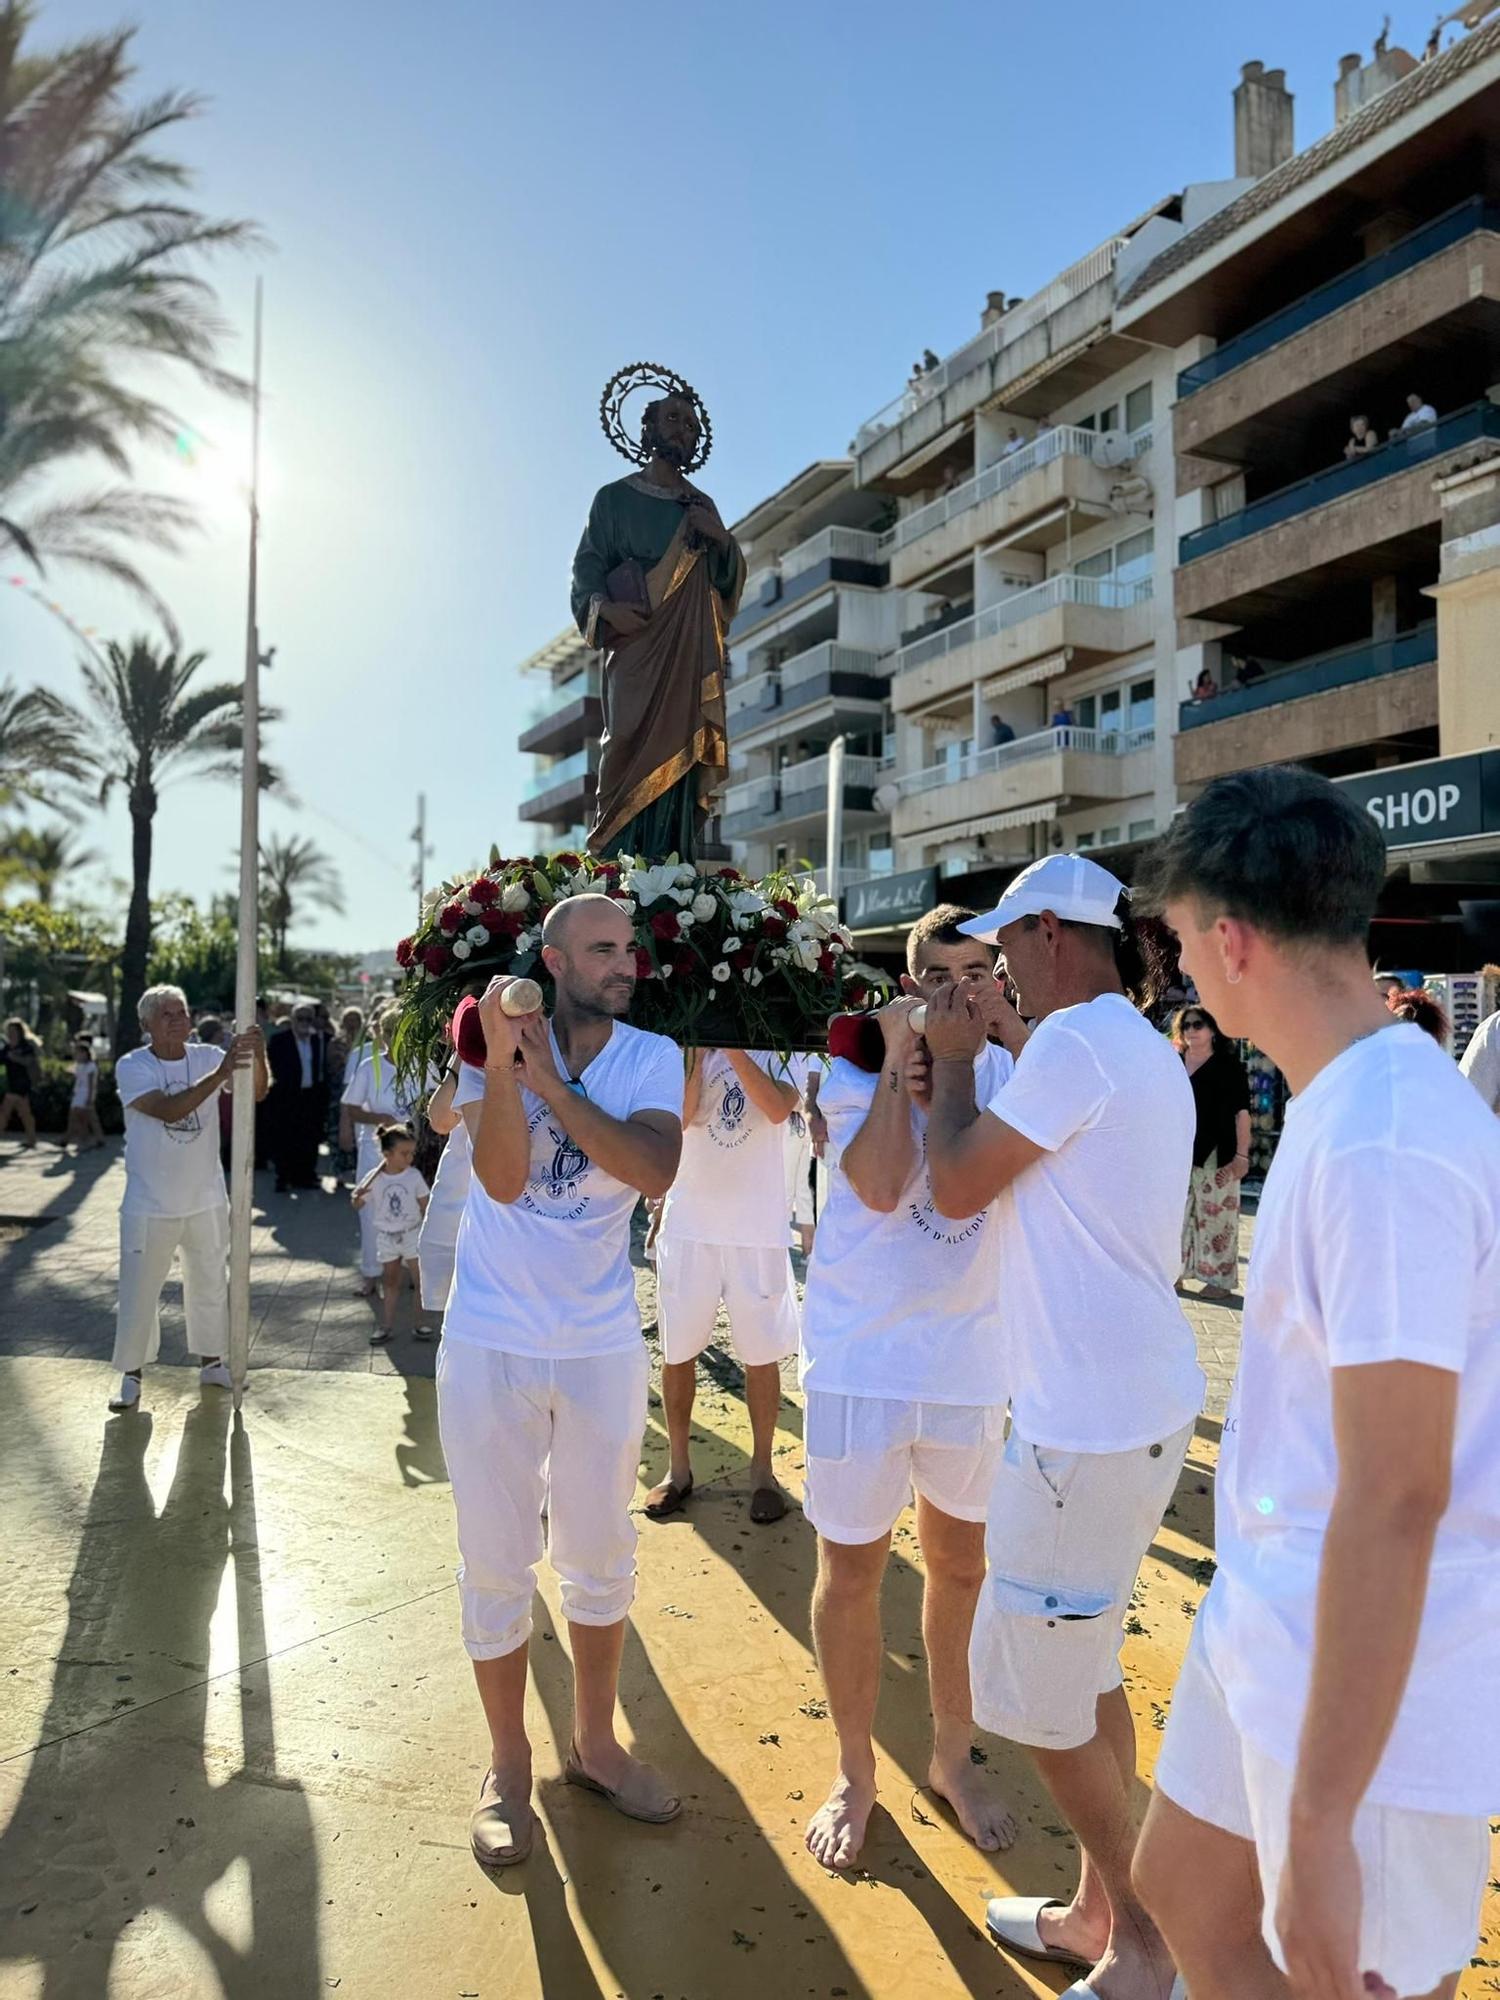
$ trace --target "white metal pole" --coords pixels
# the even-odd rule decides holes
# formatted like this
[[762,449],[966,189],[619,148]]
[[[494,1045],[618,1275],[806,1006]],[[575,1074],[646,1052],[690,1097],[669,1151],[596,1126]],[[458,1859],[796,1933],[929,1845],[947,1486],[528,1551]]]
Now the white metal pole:
[[841,734],[834,737],[828,750],[826,825],[827,873],[827,895],[837,903],[840,891],[840,879],[844,805],[843,771],[846,738]]
[[[258,553],[262,319],[262,281],[256,279],[254,312],[248,567],[243,709],[243,742],[236,1010],[236,1031],[243,1032],[255,1022],[258,973],[258,829],[260,720],[259,713]],[[254,1066],[239,1068],[234,1075],[230,1179],[229,1360],[235,1410],[242,1404],[248,1363],[250,1300],[251,1212],[255,1109]]]

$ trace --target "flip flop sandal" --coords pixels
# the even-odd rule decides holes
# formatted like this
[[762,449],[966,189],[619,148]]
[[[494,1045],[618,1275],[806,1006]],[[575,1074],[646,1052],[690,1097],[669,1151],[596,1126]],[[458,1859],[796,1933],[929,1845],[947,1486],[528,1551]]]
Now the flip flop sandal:
[[683,1809],[681,1799],[673,1797],[668,1807],[652,1807],[639,1800],[632,1800],[621,1790],[612,1789],[587,1774],[571,1752],[562,1773],[567,1782],[601,1796],[616,1810],[625,1816],[648,1824],[665,1824],[677,1818]]
[[788,1509],[787,1497],[776,1488],[758,1488],[752,1496],[749,1511],[749,1517],[752,1523],[762,1525],[773,1524],[783,1519]]
[[[1052,1897],[994,1897],[986,1906],[986,1926],[992,1938],[1006,1949],[1036,1959],[1092,1969],[1094,1962],[1077,1954],[1047,1945],[1040,1936],[1037,1919],[1049,1909],[1062,1909],[1067,1906]],[[1067,1990],[1074,1993],[1088,1989],[1076,1987]]]
[[652,1520],[665,1519],[683,1510],[694,1489],[694,1483],[691,1476],[681,1488],[669,1479],[649,1497],[644,1508],[645,1515]]

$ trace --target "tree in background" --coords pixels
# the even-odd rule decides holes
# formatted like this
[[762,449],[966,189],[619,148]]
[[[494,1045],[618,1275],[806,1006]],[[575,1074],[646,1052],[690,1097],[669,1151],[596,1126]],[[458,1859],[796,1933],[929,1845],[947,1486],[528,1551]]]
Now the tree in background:
[[[124,791],[132,825],[132,883],[121,961],[121,983],[115,1037],[116,1057],[138,1044],[137,1002],[145,987],[152,928],[150,898],[154,824],[160,784],[177,777],[196,775],[238,779],[242,746],[242,683],[217,683],[193,689],[190,685],[206,655],[159,652],[139,637],[126,649],[110,643],[104,663],[84,662],[82,671],[92,713],[78,718],[89,761],[98,777],[101,806],[117,785]],[[273,785],[275,776],[262,764],[259,782]],[[263,721],[274,720],[274,712],[261,711]]]
[[279,971],[284,975],[293,969],[287,936],[297,907],[304,903],[342,915],[344,908],[341,878],[331,859],[309,837],[295,836],[284,840],[271,835],[260,849],[261,889],[261,920],[268,932],[272,953]]
[[189,896],[173,894],[152,905],[152,945],[147,974],[148,984],[168,983],[182,986],[194,1008],[212,1008],[231,1018],[234,1011],[238,932],[232,906],[216,898],[206,914]]
[[38,688],[23,691],[10,679],[0,679],[0,807],[24,808],[25,803],[43,798],[45,781],[54,777],[76,782],[87,775],[87,760],[81,743],[79,718],[67,704],[49,691]]
[[24,1007],[44,1036],[54,1021],[62,1022],[69,989],[102,987],[108,992],[119,939],[89,917],[32,900],[0,909],[0,957],[4,964],[5,980],[0,1002],[6,1009]]
[[30,0],[0,0],[0,542],[40,569],[50,560],[80,564],[114,579],[150,602],[171,631],[170,618],[130,557],[131,544],[173,550],[194,518],[185,502],[126,484],[70,492],[83,466],[98,460],[128,480],[131,446],[172,442],[182,428],[169,410],[141,387],[141,363],[172,362],[214,388],[243,393],[244,384],[218,365],[225,330],[211,286],[194,266],[209,252],[256,243],[251,224],[209,219],[180,199],[192,177],[161,146],[203,108],[199,98],[178,91],[129,102],[131,29],[90,37],[46,53],[24,45],[35,16]]
[[20,826],[0,834],[0,883],[12,885],[18,882],[29,889],[34,900],[47,907],[54,904],[58,890],[69,878],[100,861],[97,851],[83,848],[75,831],[64,824],[38,829]]

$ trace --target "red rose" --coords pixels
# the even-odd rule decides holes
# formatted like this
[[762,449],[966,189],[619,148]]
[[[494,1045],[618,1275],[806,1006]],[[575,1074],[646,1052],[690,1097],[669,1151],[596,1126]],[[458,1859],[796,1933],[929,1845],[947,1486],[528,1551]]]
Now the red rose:
[[736,883],[742,881],[744,878],[741,872],[735,868],[726,866],[717,869],[718,878],[725,882]]
[[775,900],[773,907],[785,920],[789,924],[797,920],[799,913],[796,903],[790,899],[783,898]]
[[788,925],[780,916],[768,915],[762,921],[761,930],[764,938],[771,941],[778,941],[787,935]]
[[635,951],[636,969],[636,975],[639,980],[646,980],[652,976],[654,969],[650,953],[644,948],[638,946]]
[[596,871],[596,876],[615,882],[620,880],[622,871],[618,864],[611,862],[600,864]]
[[488,877],[483,877],[473,882],[468,891],[468,899],[482,906],[493,904],[497,899],[500,893],[498,885]]
[[439,915],[439,924],[444,931],[453,932],[459,929],[464,921],[465,913],[458,903],[450,903],[443,908]]
[[869,989],[863,981],[854,981],[845,988],[845,999],[851,1008],[861,1008],[865,1006],[869,997]]
[[409,936],[400,940],[396,947],[395,954],[398,967],[409,968],[413,962],[412,940]]
[[822,976],[827,977],[833,974],[836,962],[834,955],[825,947],[820,953],[817,969]]
[[430,972],[436,974],[445,971],[452,960],[452,954],[448,946],[437,942],[426,947],[421,954],[423,966]]
[[581,858],[577,853],[565,852],[554,856],[554,866],[576,871],[581,865]]
[[494,908],[487,908],[480,913],[479,921],[491,937],[516,939],[524,926],[524,920],[520,915],[503,912]]
[[650,929],[657,938],[663,940],[672,940],[679,936],[680,928],[676,911],[666,910],[658,913],[650,918]]

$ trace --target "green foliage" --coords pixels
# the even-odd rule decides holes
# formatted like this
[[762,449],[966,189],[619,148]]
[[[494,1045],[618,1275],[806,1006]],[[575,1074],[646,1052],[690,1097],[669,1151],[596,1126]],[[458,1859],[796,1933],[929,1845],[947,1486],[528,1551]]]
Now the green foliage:
[[297,909],[305,903],[341,914],[344,908],[341,878],[333,862],[310,837],[295,835],[287,839],[270,835],[260,848],[261,922],[270,934],[271,950],[283,975],[291,971],[292,957],[288,944],[288,932]]
[[[72,1061],[49,1057],[43,1059],[42,1083],[33,1093],[32,1106],[38,1129],[44,1133],[60,1135],[66,1131],[74,1081]],[[95,1103],[105,1134],[120,1134],[123,1130],[123,1115],[114,1080],[113,1064],[95,1050],[100,1071]]]
[[173,984],[182,987],[193,1008],[210,1008],[233,1014],[237,957],[237,929],[234,919],[221,908],[206,916],[189,897],[175,895],[152,904],[153,940],[145,984]]
[[81,780],[86,773],[78,717],[59,696],[42,688],[23,690],[8,678],[0,680],[0,807],[18,806],[45,798],[48,778]]
[[17,882],[29,887],[36,901],[49,905],[55,901],[57,892],[71,874],[93,866],[100,858],[97,852],[83,848],[76,833],[65,825],[37,828],[20,826],[0,832],[0,888]]

